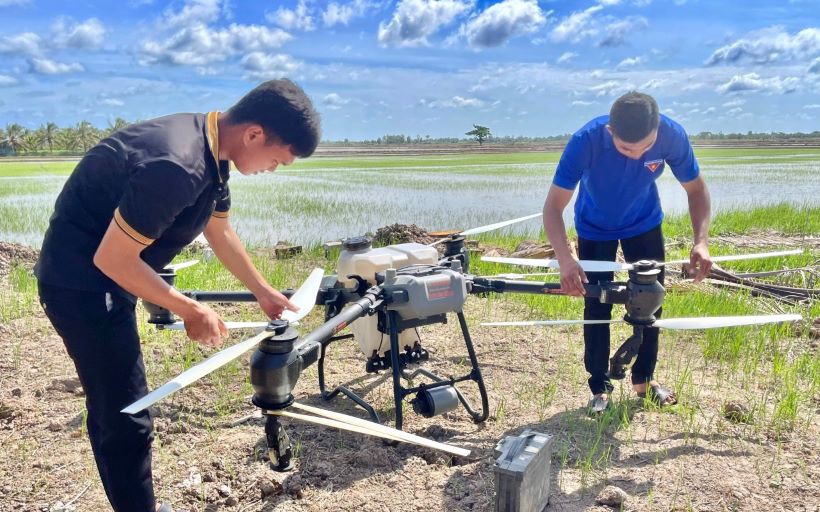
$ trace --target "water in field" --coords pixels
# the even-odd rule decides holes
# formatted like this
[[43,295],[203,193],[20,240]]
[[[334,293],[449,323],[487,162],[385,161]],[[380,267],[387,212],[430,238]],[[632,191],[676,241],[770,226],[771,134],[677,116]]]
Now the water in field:
[[[430,230],[463,229],[540,212],[554,171],[557,154],[511,159],[516,163],[504,163],[504,158],[496,156],[494,163],[483,163],[479,157],[372,158],[314,159],[277,173],[246,177],[234,172],[231,178],[232,206],[231,219],[242,239],[252,245],[271,245],[282,239],[301,244],[311,244],[375,231],[379,227],[392,223],[417,224]],[[820,153],[796,149],[793,154],[774,153],[749,156],[707,156],[698,158],[712,195],[713,211],[755,207],[785,202],[799,205],[820,204]],[[0,177],[0,239],[39,246],[56,196],[65,180],[65,175],[38,175],[18,177]],[[668,169],[658,182],[664,210],[669,214],[687,212],[686,194]],[[541,221],[535,219],[508,229],[520,233],[538,233]],[[564,216],[571,224],[571,206]]]

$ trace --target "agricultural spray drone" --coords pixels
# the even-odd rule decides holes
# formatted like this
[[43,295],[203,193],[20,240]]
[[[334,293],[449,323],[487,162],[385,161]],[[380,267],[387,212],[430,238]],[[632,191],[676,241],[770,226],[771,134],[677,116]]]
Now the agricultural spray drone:
[[[475,423],[487,420],[489,410],[488,397],[463,310],[468,294],[503,293],[562,294],[560,284],[476,276],[469,273],[470,260],[464,237],[541,216],[537,214],[458,233],[432,244],[404,243],[374,249],[366,237],[345,239],[338,261],[336,274],[324,276],[322,269],[315,269],[291,299],[301,308],[297,314],[287,310],[279,320],[257,323],[226,323],[231,328],[260,328],[263,332],[219,352],[122,410],[133,415],[256,347],[251,359],[251,382],[255,391],[252,401],[266,417],[265,430],[272,467],[283,472],[292,466],[290,440],[278,418],[283,416],[438,449],[456,455],[468,455],[469,451],[402,432],[404,400],[409,396],[414,411],[428,418],[463,407]],[[586,296],[611,304],[623,304],[626,310],[625,321],[633,326],[633,334],[612,358],[610,378],[622,378],[627,365],[636,354],[645,328],[695,329],[781,322],[799,319],[800,315],[783,315],[655,320],[654,314],[662,304],[665,290],[658,280],[660,262],[643,261],[632,264],[581,261],[582,268],[589,271],[629,271],[628,281],[586,285]],[[324,374],[326,350],[330,343],[354,337],[366,358],[365,372],[391,371],[395,412],[395,429],[383,425],[374,407],[352,390],[340,384],[328,392]],[[442,377],[420,366],[430,356],[421,341],[419,326],[446,323],[450,312],[457,316],[471,367],[465,375]],[[317,363],[319,386],[324,401],[343,394],[368,412],[371,422],[294,402],[292,392],[303,369]],[[183,292],[196,300],[208,302],[255,301],[250,292]],[[316,305],[325,307],[325,323],[302,337],[293,326]],[[162,328],[184,329],[168,310],[146,303],[151,322]],[[505,258],[483,258],[488,261],[558,268],[555,260],[521,260]],[[482,406],[475,408],[457,386],[471,380],[477,388]],[[793,254],[800,251],[712,258],[718,261]],[[553,320],[534,323],[551,324],[577,324],[603,321]],[[412,382],[420,375],[425,383],[405,388],[403,381]],[[172,285],[177,267],[163,276]],[[290,407],[312,413],[308,415],[290,412]],[[442,257],[432,245],[444,244]],[[519,321],[486,325],[519,325]],[[352,334],[338,334],[347,326]]]

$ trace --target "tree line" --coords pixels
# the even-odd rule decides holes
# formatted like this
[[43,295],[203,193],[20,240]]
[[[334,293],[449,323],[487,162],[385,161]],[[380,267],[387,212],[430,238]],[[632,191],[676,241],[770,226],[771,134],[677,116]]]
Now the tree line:
[[[0,127],[0,156],[6,155],[81,154],[112,133],[129,125],[128,121],[119,117],[104,128],[97,128],[88,121],[83,120],[73,126],[59,127],[56,123],[48,122],[35,129],[28,129],[17,123],[6,124],[5,128]],[[492,135],[489,128],[479,125],[473,125],[474,129],[465,133],[470,138],[456,137],[436,137],[416,135],[387,134],[377,138],[353,141],[347,139],[335,141],[331,140],[323,141],[324,145],[377,145],[464,144],[478,142],[505,145],[528,144],[561,144],[568,140],[571,134],[548,136],[502,136]],[[693,141],[751,140],[774,141],[820,141],[820,130],[809,133],[762,132],[730,133],[704,131],[690,136]]]
[[131,124],[120,117],[106,127],[101,129],[96,127],[87,121],[81,121],[75,125],[67,127],[59,127],[56,123],[48,122],[35,129],[28,129],[17,123],[6,124],[5,128],[0,127],[0,155],[7,154],[66,154],[83,153],[95,145],[101,140],[114,132]]

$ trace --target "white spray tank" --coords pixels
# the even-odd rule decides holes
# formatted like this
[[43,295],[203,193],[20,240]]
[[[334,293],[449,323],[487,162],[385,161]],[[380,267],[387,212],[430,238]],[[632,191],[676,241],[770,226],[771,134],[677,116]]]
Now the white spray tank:
[[[369,237],[356,237],[343,240],[342,247],[337,265],[338,282],[349,289],[357,288],[357,280],[347,277],[351,275],[359,275],[371,285],[376,285],[376,273],[384,271],[390,268],[397,269],[412,265],[424,264],[431,265],[438,263],[439,256],[436,249],[419,243],[404,243],[373,249]],[[390,347],[389,335],[379,332],[377,326],[377,316],[360,317],[349,326],[363,353],[368,358],[376,354],[383,356]],[[416,329],[409,329],[399,333],[399,347],[412,346],[420,340]]]

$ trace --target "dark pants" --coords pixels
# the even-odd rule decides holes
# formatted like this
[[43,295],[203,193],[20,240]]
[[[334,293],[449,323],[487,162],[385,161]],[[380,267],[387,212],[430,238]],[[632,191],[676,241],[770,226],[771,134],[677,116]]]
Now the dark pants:
[[[613,391],[613,386],[607,376],[610,350],[610,330],[608,324],[584,325],[585,352],[584,357],[585,368],[590,375],[588,382],[593,394]],[[620,240],[625,260],[630,263],[643,259],[663,261],[665,256],[663,237],[660,226],[645,233],[631,238]],[[631,377],[633,384],[644,383],[652,379],[657,361],[658,345],[658,328],[648,328],[643,330],[643,341],[631,370]],[[592,241],[579,238],[579,259],[610,261],[615,260],[619,241]],[[601,304],[596,298],[585,298],[584,319],[611,319],[612,304]],[[613,272],[586,272],[590,284],[613,280]],[[658,281],[663,283],[664,273],[662,266]],[[659,309],[654,315],[659,318],[663,309]]]
[[92,292],[64,289],[41,284],[39,288],[40,301],[49,319],[62,339],[73,362],[86,395],[87,427],[98,470],[108,498],[114,510],[118,512],[150,512],[155,508],[151,468],[151,446],[153,439],[152,419],[146,410],[131,416],[119,411],[148,392],[136,323],[134,303],[113,293],[107,302],[105,292]]

